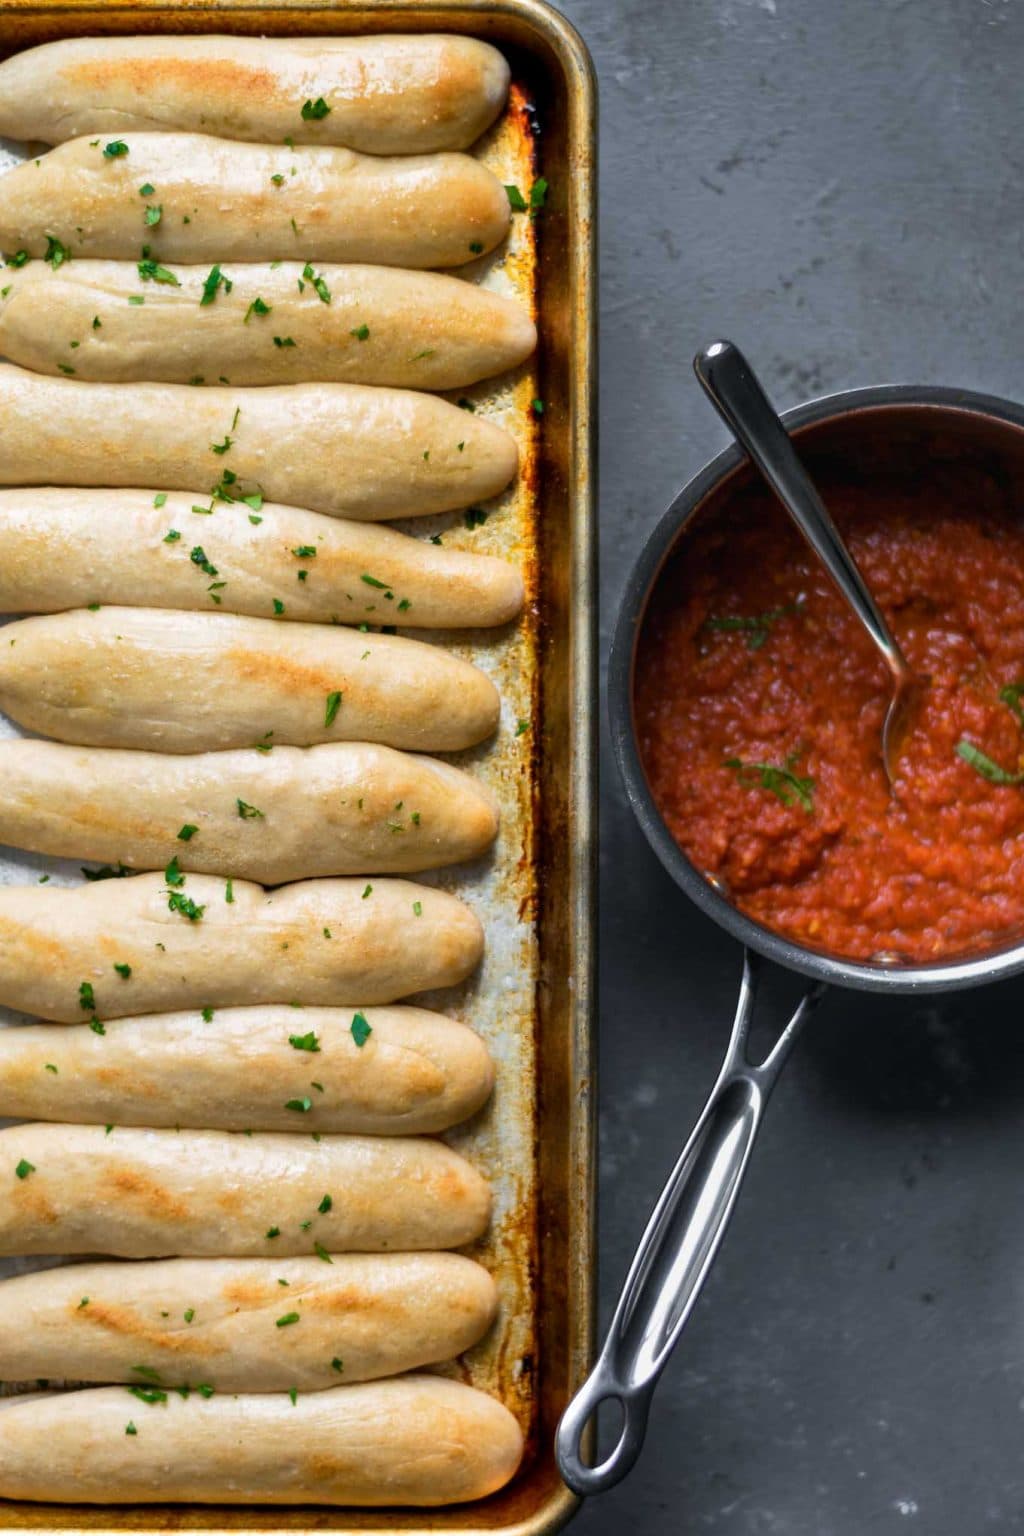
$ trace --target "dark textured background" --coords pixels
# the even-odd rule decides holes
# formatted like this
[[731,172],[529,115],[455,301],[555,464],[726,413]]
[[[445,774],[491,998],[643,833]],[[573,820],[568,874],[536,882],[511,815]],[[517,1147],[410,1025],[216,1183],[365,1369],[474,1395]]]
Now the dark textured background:
[[[746,347],[781,407],[840,388],[886,381],[940,382],[1024,396],[1021,346],[1024,126],[1024,4],[996,0],[560,0],[596,59],[601,99],[601,390],[602,654],[634,550],[677,490],[724,442],[724,433],[690,376],[697,344],[725,333]],[[660,1390],[642,1461],[628,1481],[577,1517],[578,1536],[708,1532],[731,1536],[967,1535],[1024,1530],[1024,986],[1015,984],[907,1007],[864,995],[834,995],[823,1007],[779,1086],[724,1253]],[[740,952],[687,904],[655,862],[623,802],[605,739],[602,836],[601,1009],[601,1286],[605,1321],[648,1209],[713,1079],[735,998]]]

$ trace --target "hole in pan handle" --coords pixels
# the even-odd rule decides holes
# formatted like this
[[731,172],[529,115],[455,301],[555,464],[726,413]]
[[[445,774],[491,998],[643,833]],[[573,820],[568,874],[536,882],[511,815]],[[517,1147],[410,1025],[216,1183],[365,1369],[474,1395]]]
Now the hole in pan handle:
[[[602,1492],[618,1483],[634,1465],[642,1446],[650,1403],[661,1372],[684,1327],[714,1259],[731,1216],[770,1092],[802,1027],[826,990],[820,983],[808,989],[766,1058],[756,1066],[747,1061],[747,1047],[757,989],[758,961],[746,951],[740,995],[726,1057],[712,1092],[651,1216],[625,1282],[607,1336],[593,1371],[565,1410],[556,1435],[556,1458],[565,1483],[580,1496]],[[586,1465],[581,1454],[587,1426],[602,1401],[618,1402],[623,1420],[616,1445],[598,1465]]]

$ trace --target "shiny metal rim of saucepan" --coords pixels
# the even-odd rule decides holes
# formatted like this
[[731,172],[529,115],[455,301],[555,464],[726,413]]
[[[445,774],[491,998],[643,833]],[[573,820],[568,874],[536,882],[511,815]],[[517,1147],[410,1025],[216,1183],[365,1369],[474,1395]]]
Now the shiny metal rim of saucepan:
[[[802,1027],[829,983],[868,991],[921,994],[980,985],[1024,972],[1024,943],[1003,946],[964,960],[920,965],[857,962],[813,950],[772,931],[743,914],[690,861],[671,836],[650,791],[639,754],[634,725],[633,687],[636,644],[651,592],[684,527],[748,460],[735,444],[724,450],[679,493],[648,539],[628,581],[613,638],[608,687],[613,746],[629,802],[653,850],[681,890],[745,948],[743,976],[732,1032],[720,1075],[648,1223],[593,1370],[564,1413],[556,1441],[557,1462],[566,1481],[578,1494],[597,1494],[621,1480],[640,1454],[653,1388],[691,1312],[729,1222],[769,1094]],[[919,407],[983,417],[1012,433],[1024,431],[1024,407],[996,397],[949,388],[890,385],[849,391],[819,399],[783,415],[789,432],[891,407]],[[747,1060],[747,1044],[756,995],[759,956],[802,974],[812,982],[768,1056],[756,1065]],[[582,1459],[591,1419],[602,1402],[617,1403],[622,1421],[615,1445],[597,1466]]]

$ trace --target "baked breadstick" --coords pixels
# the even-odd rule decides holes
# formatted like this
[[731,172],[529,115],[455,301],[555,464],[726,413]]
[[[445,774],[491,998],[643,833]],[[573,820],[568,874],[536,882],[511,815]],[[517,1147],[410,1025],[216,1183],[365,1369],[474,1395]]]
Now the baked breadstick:
[[502,55],[490,45],[464,36],[423,34],[346,37],[261,38],[179,34],[66,39],[17,53],[0,65],[0,136],[54,144],[78,135],[110,135],[131,130],[184,130],[220,134],[231,139],[342,145],[379,156],[466,148],[494,121],[506,99],[510,72]]
[[440,647],[400,637],[221,614],[135,608],[103,607],[23,619],[6,626],[0,653],[0,705],[17,723],[42,734],[84,745],[141,748],[186,753],[246,746],[307,745],[329,741],[377,741],[400,748],[454,752],[491,735],[500,713],[497,691],[483,672]]
[[[80,748],[28,738],[0,741],[0,843],[47,854],[142,870],[162,869],[175,857],[181,870],[232,874],[267,885],[325,876],[407,874],[471,859],[485,853],[498,831],[495,799],[477,779],[445,762],[362,743],[325,744],[307,749],[280,746],[269,752],[247,749],[185,756],[113,749]],[[239,817],[238,799],[261,810],[262,816]]]
[[199,511],[216,512],[222,498],[245,499],[258,517],[262,498],[362,521],[424,515],[466,505],[498,494],[513,478],[518,460],[515,440],[496,425],[431,395],[359,385],[304,384],[248,389],[144,383],[127,390],[117,385],[51,378],[0,364],[0,414],[4,427],[0,482],[5,485],[152,486],[189,491]]
[[[22,1275],[0,1282],[0,1379],[11,1382],[44,1379],[175,1387],[200,1384],[224,1392],[313,1391],[398,1373],[454,1357],[473,1346],[492,1323],[498,1305],[495,1284],[482,1266],[453,1253],[325,1254],[325,1258],[191,1259],[125,1263],[89,1263]],[[299,1324],[276,1326],[289,1311],[299,1313]]]
[[232,265],[230,292],[220,291],[213,305],[200,305],[209,267],[160,267],[161,282],[148,277],[152,263],[75,260],[57,267],[37,261],[4,273],[0,311],[0,352],[15,363],[48,375],[73,371],[78,378],[112,382],[154,380],[185,384],[200,376],[212,383],[225,374],[238,386],[333,381],[437,390],[466,386],[520,364],[535,348],[537,330],[521,305],[470,282],[441,274],[362,265],[324,267],[320,273],[331,303],[321,302],[322,290],[303,278],[303,262]]
[[[486,1047],[475,1031],[440,1014],[409,1007],[351,1009],[308,1007],[299,1012],[285,1004],[112,1018],[99,1036],[84,1023],[62,1027],[45,1024],[0,1029],[0,1115],[35,1120],[232,1130],[294,1131],[298,1112],[285,1107],[299,1088],[304,1100],[311,1075],[322,1087],[309,1095],[308,1124],[319,1132],[392,1135],[436,1133],[466,1119],[483,1105],[493,1086],[494,1067]],[[111,971],[94,983],[98,1002],[109,984],[120,979]]]
[[491,171],[471,156],[450,152],[385,159],[340,148],[243,143],[202,134],[130,132],[116,155],[108,157],[103,139],[76,138],[13,168],[0,177],[0,251],[54,259],[57,255],[137,260],[142,242],[150,245],[160,262],[232,263],[249,261],[360,262],[411,268],[456,267],[497,246],[507,234],[510,216],[509,195]]
[[287,1394],[230,1395],[191,1393],[187,1399],[155,1389],[143,1401],[118,1387],[14,1399],[0,1409],[0,1498],[106,1504],[155,1502],[375,1506],[435,1506],[482,1498],[506,1484],[519,1466],[524,1442],[516,1420],[500,1403],[476,1389],[433,1375],[411,1375],[298,1396],[294,1404]]
[[399,622],[403,627],[458,628],[503,624],[519,613],[524,585],[514,565],[496,558],[444,548],[384,527],[327,517],[292,507],[264,503],[257,515],[245,503],[217,503],[214,515],[204,520],[192,511],[196,497],[178,492],[29,487],[0,490],[0,610],[4,612],[56,612],[97,602],[238,613],[289,620],[357,624]]
[[[221,1132],[35,1124],[22,1124],[0,1131],[0,1254],[109,1254],[121,1257],[203,1256],[222,1257],[313,1255],[317,1252],[432,1250],[464,1246],[482,1235],[490,1215],[490,1187],[478,1171],[441,1141],[406,1137],[322,1136],[261,1133],[234,1135]],[[308,1087],[308,1065],[296,1067],[296,1092]]]
[[163,875],[147,874],[72,888],[0,886],[0,1004],[54,1022],[79,1023],[180,1008],[278,1004],[338,1005],[346,996],[359,1004],[379,1004],[463,980],[479,961],[484,941],[479,920],[460,900],[442,891],[402,880],[376,879],[367,894],[363,879],[306,881],[269,891],[249,882],[180,873],[172,864]]

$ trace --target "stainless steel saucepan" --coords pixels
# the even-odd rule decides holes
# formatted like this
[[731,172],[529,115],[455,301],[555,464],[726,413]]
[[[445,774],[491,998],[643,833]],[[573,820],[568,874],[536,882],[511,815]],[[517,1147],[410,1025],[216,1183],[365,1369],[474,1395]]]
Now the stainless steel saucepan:
[[[633,688],[637,641],[652,591],[669,556],[690,522],[755,479],[750,463],[739,448],[730,446],[686,486],[651,534],[627,585],[612,648],[608,687],[613,743],[629,803],[654,851],[683,893],[744,946],[742,986],[725,1060],[710,1097],[655,1207],[627,1277],[594,1370],[563,1414],[555,1445],[559,1466],[567,1484],[580,1495],[599,1493],[619,1482],[638,1458],[655,1385],[699,1295],[732,1213],[769,1095],[803,1025],[830,984],[877,992],[917,994],[978,986],[1024,971],[1024,942],[950,962],[911,964],[891,955],[860,963],[805,946],[771,931],[739,911],[722,888],[693,865],[670,835],[648,786],[636,740]],[[790,412],[783,419],[810,473],[847,474],[869,491],[873,477],[947,468],[950,476],[979,472],[994,476],[1024,517],[1024,407],[964,390],[889,385],[830,396]],[[761,957],[808,977],[806,992],[766,1058],[752,1065],[747,1050]],[[588,1465],[581,1452],[588,1426],[601,1402],[618,1403],[622,1421],[616,1444],[598,1465]]]

